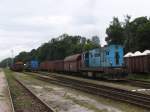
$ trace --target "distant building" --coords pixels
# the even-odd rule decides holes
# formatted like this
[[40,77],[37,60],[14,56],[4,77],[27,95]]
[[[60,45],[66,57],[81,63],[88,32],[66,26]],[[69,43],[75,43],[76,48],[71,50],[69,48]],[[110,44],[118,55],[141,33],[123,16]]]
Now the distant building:
[[100,40],[98,36],[92,36],[92,42],[98,45],[100,45]]
[[82,37],[80,41],[81,44],[85,44],[86,42],[86,38],[84,37]]

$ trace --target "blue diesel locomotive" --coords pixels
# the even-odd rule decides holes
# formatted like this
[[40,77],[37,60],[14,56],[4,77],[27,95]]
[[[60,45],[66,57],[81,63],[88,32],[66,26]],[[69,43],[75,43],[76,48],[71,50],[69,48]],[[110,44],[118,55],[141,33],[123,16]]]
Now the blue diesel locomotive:
[[34,71],[32,72],[37,71],[38,71],[39,67],[39,62],[36,60],[32,60],[28,62],[25,64],[25,70],[28,71]]
[[89,51],[85,53],[83,53],[84,58],[83,58],[87,67],[122,67],[124,65],[123,58],[123,47],[120,45],[110,45],[105,47],[99,48],[97,48]]
[[124,53],[123,50],[123,46],[119,45],[112,44],[114,45],[109,45],[99,48],[94,49],[89,51],[82,54],[82,64],[81,71],[86,72],[87,70],[89,74],[95,75],[99,73],[101,73],[101,76],[103,72],[104,73],[103,75],[107,77],[106,73],[107,74],[113,78],[116,77],[114,78],[125,77],[127,75],[126,71],[124,67],[124,61],[123,57]]

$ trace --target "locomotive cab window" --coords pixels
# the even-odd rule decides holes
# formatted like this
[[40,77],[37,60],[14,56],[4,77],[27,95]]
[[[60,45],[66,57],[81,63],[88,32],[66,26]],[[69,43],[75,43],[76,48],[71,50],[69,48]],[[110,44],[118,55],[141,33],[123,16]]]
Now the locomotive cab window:
[[115,52],[115,60],[116,64],[119,64],[119,53],[117,52]]
[[106,55],[109,55],[109,51],[106,51]]

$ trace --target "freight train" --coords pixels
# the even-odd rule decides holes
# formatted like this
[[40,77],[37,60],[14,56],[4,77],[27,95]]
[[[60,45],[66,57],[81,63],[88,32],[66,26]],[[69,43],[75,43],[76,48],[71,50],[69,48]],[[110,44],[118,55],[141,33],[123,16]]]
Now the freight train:
[[44,61],[39,64],[40,63],[36,60],[34,60],[30,61],[23,65],[23,63],[22,62],[18,62],[11,66],[11,69],[15,71],[21,71],[24,69],[30,71],[37,71],[39,70],[53,72],[61,72],[81,73],[85,75],[92,76],[97,77],[95,76],[100,76],[113,79],[118,79],[123,78],[127,76],[127,73],[150,73],[150,51],[148,50],[146,50],[142,53],[138,51],[134,53],[132,53],[130,52],[125,55],[124,56],[123,50],[123,46],[119,45],[108,45],[106,46],[87,51],[80,54],[78,54],[72,55],[67,57],[62,60]]
[[129,52],[125,56],[123,50],[123,46],[119,45],[108,45],[106,46],[87,51],[80,54],[76,54],[69,56],[66,57],[62,60],[44,61],[40,63],[36,60],[32,60],[24,64],[22,62],[18,62],[12,65],[10,68],[15,71],[23,71],[23,69],[30,71],[39,71],[37,70],[52,72],[58,72],[77,73],[90,76],[94,76],[95,77],[100,76],[111,79],[120,79],[125,78],[128,74],[129,73],[150,73],[150,50],[146,50],[142,53],[138,51],[134,53]]

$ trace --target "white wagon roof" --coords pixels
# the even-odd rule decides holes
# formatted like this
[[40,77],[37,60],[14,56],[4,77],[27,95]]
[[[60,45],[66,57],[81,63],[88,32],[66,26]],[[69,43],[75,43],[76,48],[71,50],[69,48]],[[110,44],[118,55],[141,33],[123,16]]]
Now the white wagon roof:
[[134,52],[136,53],[128,52],[128,53],[124,55],[124,57],[128,57],[139,56],[150,55],[150,50],[146,50],[142,53],[139,51]]
[[133,55],[134,56],[139,56],[143,55],[140,51],[136,51]]
[[132,57],[133,55],[133,53],[132,52],[128,52],[128,53],[123,56],[126,57]]
[[150,55],[150,50],[146,50],[141,54],[146,55]]

